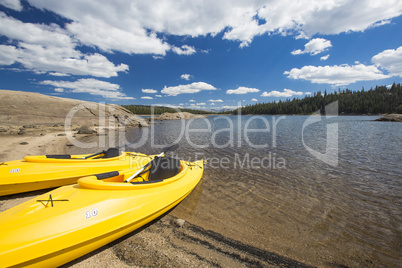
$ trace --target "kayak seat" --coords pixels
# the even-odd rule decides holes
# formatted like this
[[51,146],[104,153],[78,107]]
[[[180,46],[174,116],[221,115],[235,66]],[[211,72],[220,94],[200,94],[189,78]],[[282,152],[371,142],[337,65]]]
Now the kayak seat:
[[101,158],[110,158],[119,156],[119,149],[117,148],[109,148],[105,153],[103,157]]
[[162,181],[162,180],[170,178],[178,174],[180,170],[180,160],[178,159],[173,158],[169,157],[158,157],[151,161],[153,162],[152,163],[148,179],[150,181]]
[[71,155],[46,155],[46,158],[63,159],[71,159]]

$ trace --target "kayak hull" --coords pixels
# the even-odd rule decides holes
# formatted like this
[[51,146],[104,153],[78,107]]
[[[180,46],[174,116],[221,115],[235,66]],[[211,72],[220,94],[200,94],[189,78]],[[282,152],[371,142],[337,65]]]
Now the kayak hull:
[[0,196],[32,191],[43,189],[52,188],[76,183],[79,178],[95,174],[132,168],[143,165],[151,160],[154,157],[136,153],[123,152],[119,156],[106,159],[82,159],[85,155],[79,155],[75,156],[71,159],[60,159],[46,158],[46,156],[28,156],[21,160],[6,162],[0,164]]
[[[42,267],[59,266],[98,248],[127,234],[162,215],[182,201],[194,188],[202,177],[203,169],[202,161],[191,163],[182,161],[180,174],[161,182],[141,183],[134,184],[119,182],[133,187],[121,190],[111,189],[97,189],[96,184],[98,180],[94,176],[82,178],[85,183],[66,186],[57,189],[6,211],[0,214],[0,264],[7,266]],[[124,179],[133,174],[135,170],[121,172],[120,178]],[[112,177],[111,181],[104,181],[105,186],[118,183]],[[94,182],[95,187],[89,187],[91,178]]]

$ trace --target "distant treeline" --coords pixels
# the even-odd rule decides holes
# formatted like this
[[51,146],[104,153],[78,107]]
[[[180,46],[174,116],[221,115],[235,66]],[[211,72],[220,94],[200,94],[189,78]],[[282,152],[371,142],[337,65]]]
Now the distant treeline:
[[187,109],[182,109],[184,108],[177,109],[168,107],[158,106],[137,105],[120,105],[135,114],[144,115],[151,115],[151,113],[158,115],[162,114],[166,112],[172,113],[183,112],[188,112],[194,114],[207,114],[212,112],[210,112],[201,110]]
[[[377,86],[367,91],[363,88],[361,91],[339,90],[329,94],[325,90],[323,94],[321,91],[315,92],[313,96],[307,96],[302,99],[298,99],[294,98],[290,100],[266,103],[260,103],[241,107],[241,114],[311,114],[319,110],[324,114],[325,106],[333,102],[338,101],[338,109],[339,114],[368,114],[391,113],[402,113],[402,93],[401,84],[396,84],[394,83],[389,90],[386,86]],[[236,115],[240,110],[240,109],[231,112]]]

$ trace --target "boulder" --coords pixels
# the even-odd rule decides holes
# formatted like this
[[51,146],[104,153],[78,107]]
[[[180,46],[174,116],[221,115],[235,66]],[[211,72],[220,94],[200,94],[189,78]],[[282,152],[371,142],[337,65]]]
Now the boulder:
[[87,126],[83,126],[81,127],[80,127],[77,134],[94,134],[96,131],[92,129]]

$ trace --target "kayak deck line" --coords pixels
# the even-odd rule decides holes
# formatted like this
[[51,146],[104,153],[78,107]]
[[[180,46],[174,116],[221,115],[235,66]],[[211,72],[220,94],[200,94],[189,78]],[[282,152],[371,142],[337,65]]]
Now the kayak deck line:
[[[37,202],[41,202],[43,206],[44,205],[46,207],[48,207],[49,202],[51,203],[51,207],[55,206],[54,205],[53,202],[60,201],[70,201],[67,199],[53,199],[51,193],[49,196],[49,199],[45,200],[36,200]],[[47,203],[44,203],[45,202]]]

